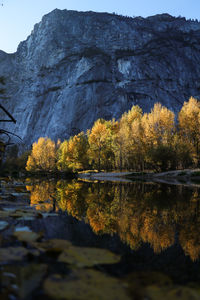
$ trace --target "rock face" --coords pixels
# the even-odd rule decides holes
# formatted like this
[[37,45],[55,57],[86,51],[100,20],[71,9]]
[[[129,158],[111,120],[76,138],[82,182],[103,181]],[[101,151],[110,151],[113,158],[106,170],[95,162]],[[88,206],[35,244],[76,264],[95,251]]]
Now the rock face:
[[17,120],[17,125],[5,124],[5,128],[21,136],[24,144],[29,145],[41,136],[48,136],[54,139],[61,138],[66,138],[81,131],[90,128],[96,119],[102,117],[106,119],[117,118],[134,104],[140,105],[144,111],[149,111],[155,102],[159,102],[176,112],[189,97],[200,95],[200,24],[196,21],[187,21],[183,18],[176,18],[166,14],[145,18],[130,18],[106,13],[80,12],[56,9],[43,17],[42,21],[35,25],[34,29],[26,41],[20,43],[16,53],[10,55],[0,50],[0,76],[6,76],[6,93],[1,101]]

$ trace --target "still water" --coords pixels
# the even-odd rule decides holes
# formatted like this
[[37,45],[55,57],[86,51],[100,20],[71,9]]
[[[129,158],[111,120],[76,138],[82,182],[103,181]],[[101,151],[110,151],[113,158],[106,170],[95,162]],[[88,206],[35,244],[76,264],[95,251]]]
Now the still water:
[[[0,189],[0,226],[10,225],[1,231],[0,250],[0,299],[11,299],[7,295],[16,296],[12,299],[102,299],[143,299],[162,300],[175,299],[200,299],[200,184],[186,186],[182,184],[177,185],[149,182],[114,182],[70,180],[49,180],[27,179],[24,183],[15,181],[9,182],[3,180]],[[28,227],[30,232],[22,233]],[[13,257],[13,252],[17,250],[17,255]],[[8,280],[8,275],[13,277]],[[14,290],[13,286],[19,288]],[[115,259],[113,263],[113,254]]]
[[152,183],[137,182],[129,183],[85,182],[75,180],[71,181],[47,181],[27,183],[26,189],[30,192],[30,205],[41,211],[60,211],[65,212],[78,220],[90,225],[91,228],[95,235],[101,235],[117,236],[123,244],[127,245],[130,250],[138,251],[148,246],[152,250],[155,255],[164,252],[174,246],[178,247],[181,252],[192,261],[198,261],[200,256],[200,188],[196,187],[189,187]]

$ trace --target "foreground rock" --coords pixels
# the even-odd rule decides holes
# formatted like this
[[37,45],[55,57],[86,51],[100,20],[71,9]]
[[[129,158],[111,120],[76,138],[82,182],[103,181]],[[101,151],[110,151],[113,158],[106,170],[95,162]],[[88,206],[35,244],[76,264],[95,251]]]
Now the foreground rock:
[[200,63],[200,23],[196,21],[187,21],[183,18],[175,18],[167,14],[153,16],[145,19],[140,17],[130,18],[105,13],[83,12],[60,10],[56,9],[44,17],[40,23],[36,24],[30,36],[23,42],[19,46],[15,54],[7,54],[0,50],[0,74],[6,77],[6,92],[3,103],[17,120],[17,125],[5,124],[5,128],[21,136],[25,145],[29,145],[41,136],[48,136],[54,139],[61,138],[66,138],[81,131],[90,128],[96,119],[102,117],[107,119],[118,118],[134,104],[139,104],[145,111],[149,111],[155,102],[160,102],[177,113],[181,106],[191,96],[197,97],[200,93],[200,71],[198,67]]

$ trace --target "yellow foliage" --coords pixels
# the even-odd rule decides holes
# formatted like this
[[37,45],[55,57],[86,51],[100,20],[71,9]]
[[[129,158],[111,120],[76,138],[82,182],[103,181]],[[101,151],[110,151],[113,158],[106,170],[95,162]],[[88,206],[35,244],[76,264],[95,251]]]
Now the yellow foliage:
[[53,142],[50,138],[46,138],[42,137],[38,139],[38,142],[33,143],[31,154],[28,158],[26,169],[28,171],[51,171],[55,170],[56,164],[56,149],[55,142]]
[[64,142],[60,144],[58,151],[58,159],[57,166],[60,171],[67,171],[71,170],[75,171],[83,169],[88,167],[88,158],[87,154],[88,148],[88,143],[86,135],[82,132],[72,137],[67,141],[64,141]]
[[188,102],[184,102],[184,104],[178,116],[180,132],[181,138],[187,142],[187,144],[191,146],[193,153],[193,157],[195,162],[198,164],[199,160],[200,148],[200,102],[195,99],[195,98],[191,97]]
[[156,103],[150,113],[143,113],[139,106],[133,106],[129,111],[124,113],[119,121],[111,120],[98,119],[87,133],[82,132],[62,142],[59,139],[56,144],[48,138],[41,138],[33,145],[31,154],[28,158],[26,170],[31,171],[53,171],[57,168],[60,172],[75,172],[87,169],[91,167],[100,170],[126,169],[140,171],[144,171],[144,169],[152,169],[158,171],[165,171],[170,169],[190,166],[192,162],[191,156],[197,165],[200,160],[200,103],[195,99],[191,97],[189,101],[184,103],[178,117],[179,123],[179,127],[175,126],[175,116],[173,112],[159,103]]
[[55,203],[55,187],[53,182],[44,181],[37,184],[35,184],[32,186],[27,186],[27,190],[30,191],[31,191],[30,201],[30,205],[34,207],[39,210],[47,212],[50,211],[56,210]]
[[[193,260],[197,260],[200,256],[200,220],[197,213],[199,209],[199,193],[198,189],[190,194],[182,194],[186,197],[185,201],[174,201],[178,195],[173,193],[174,189],[168,194],[169,191],[165,189],[161,191],[156,186],[143,183],[127,185],[122,186],[117,184],[110,185],[102,184],[88,184],[74,180],[69,183],[62,180],[58,182],[48,181],[39,182],[27,187],[31,194],[31,205],[42,211],[55,210],[61,209],[79,220],[83,220],[88,223],[96,234],[103,234],[107,233],[111,235],[117,233],[122,241],[129,245],[133,249],[139,248],[142,242],[149,243],[155,252],[159,253],[174,244],[176,235],[178,232],[180,245],[185,253]],[[161,199],[169,201],[170,197],[172,197],[170,205],[162,205]],[[24,212],[16,211],[12,216],[24,216]],[[34,216],[32,211],[28,216]],[[179,191],[181,196],[182,186]],[[177,223],[179,229],[177,233]],[[4,217],[6,212],[3,212]]]
[[162,143],[165,144],[171,144],[171,142],[175,128],[173,127],[175,126],[174,121],[175,117],[174,113],[165,107],[163,107],[160,103],[156,103],[150,113],[146,114],[144,114],[142,119],[142,123],[144,130],[144,138],[146,143],[152,146],[153,145],[158,145]]
[[113,152],[112,145],[112,139],[113,133],[111,132],[116,130],[115,125],[115,121],[106,121],[102,119],[98,119],[94,124],[92,128],[88,133],[88,140],[90,148],[89,149],[88,154],[90,158],[90,160],[94,162],[95,166],[97,166],[98,170],[100,171],[103,164],[105,166],[107,161],[111,159],[112,157]]

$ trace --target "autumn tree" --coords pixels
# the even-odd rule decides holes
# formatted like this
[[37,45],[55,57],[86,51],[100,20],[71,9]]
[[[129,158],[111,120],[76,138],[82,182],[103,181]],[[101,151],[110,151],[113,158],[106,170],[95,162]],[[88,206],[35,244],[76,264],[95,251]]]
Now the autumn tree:
[[115,146],[115,138],[117,134],[118,130],[117,127],[117,123],[114,118],[113,120],[105,121],[106,130],[106,134],[104,146],[102,153],[102,164],[104,169],[109,170],[116,168]]
[[106,167],[106,163],[110,158],[113,154],[112,149],[112,121],[106,121],[103,119],[98,119],[94,124],[91,130],[88,130],[88,135],[89,149],[88,154],[91,162],[93,162],[95,167],[97,167],[99,171],[101,170],[102,166]]
[[174,113],[165,107],[163,107],[160,103],[156,103],[150,113],[145,113],[142,118],[142,124],[144,131],[144,138],[143,136],[145,146],[146,156],[146,160],[150,165],[158,170],[165,170],[172,165],[173,157],[174,157],[173,152],[172,146],[175,130],[175,117]]
[[145,133],[145,138],[148,144],[152,146],[154,145],[165,144],[171,144],[172,139],[175,128],[175,117],[174,113],[159,103],[156,103],[150,113],[145,113],[143,117],[143,125]]
[[[119,164],[120,169],[125,168],[137,168],[141,163],[143,150],[142,141],[142,130],[141,123],[142,113],[142,109],[138,106],[133,106],[129,111],[124,113],[121,118],[119,122],[119,126],[118,133],[116,140],[118,147],[118,154],[120,165]],[[115,152],[117,156],[117,151],[115,151]]]
[[190,144],[185,140],[184,139],[179,132],[176,132],[174,135],[172,146],[173,156],[174,154],[173,161],[173,169],[183,169],[188,167],[192,165],[192,153]]
[[143,113],[141,108],[137,105],[132,107],[129,111],[124,113],[118,121],[113,120],[107,121],[103,119],[98,119],[94,124],[91,130],[87,130],[87,135],[82,132],[61,143],[60,140],[55,146],[55,143],[46,138],[39,139],[38,142],[33,144],[32,152],[28,159],[27,166],[27,170],[51,170],[56,168],[60,171],[75,171],[87,169],[89,167],[108,170],[111,169],[127,169],[142,170],[149,168],[159,171],[190,166],[191,162],[191,156],[195,162],[199,163],[200,141],[200,104],[196,99],[190,98],[189,102],[185,102],[178,116],[179,123],[178,130],[175,121],[175,116],[173,112],[160,104],[156,103],[150,113]]
[[84,131],[73,137],[72,136],[68,142],[68,146],[67,161],[69,166],[73,171],[80,170],[88,168],[89,163],[88,162],[88,158],[87,153],[89,146],[88,142],[87,137],[84,133]]
[[60,144],[58,149],[57,152],[57,169],[60,171],[69,171],[68,160],[67,162],[68,154],[68,141],[66,140],[64,141]]
[[87,153],[89,146],[88,142],[87,137],[84,133],[84,131],[73,137],[71,137],[68,141],[64,141],[60,146],[58,150],[58,159],[57,166],[60,171],[67,171],[71,170],[75,171],[88,168],[89,163]]
[[200,153],[200,102],[194,98],[192,97],[191,97],[188,102],[184,102],[183,106],[178,116],[180,134],[180,138],[185,141],[188,145],[190,145],[193,158],[196,165],[199,165],[200,159],[199,157]]
[[38,139],[38,142],[33,143],[31,154],[28,158],[26,169],[28,171],[54,171],[56,168],[56,147],[55,142],[53,142],[50,138],[46,138],[42,137]]

